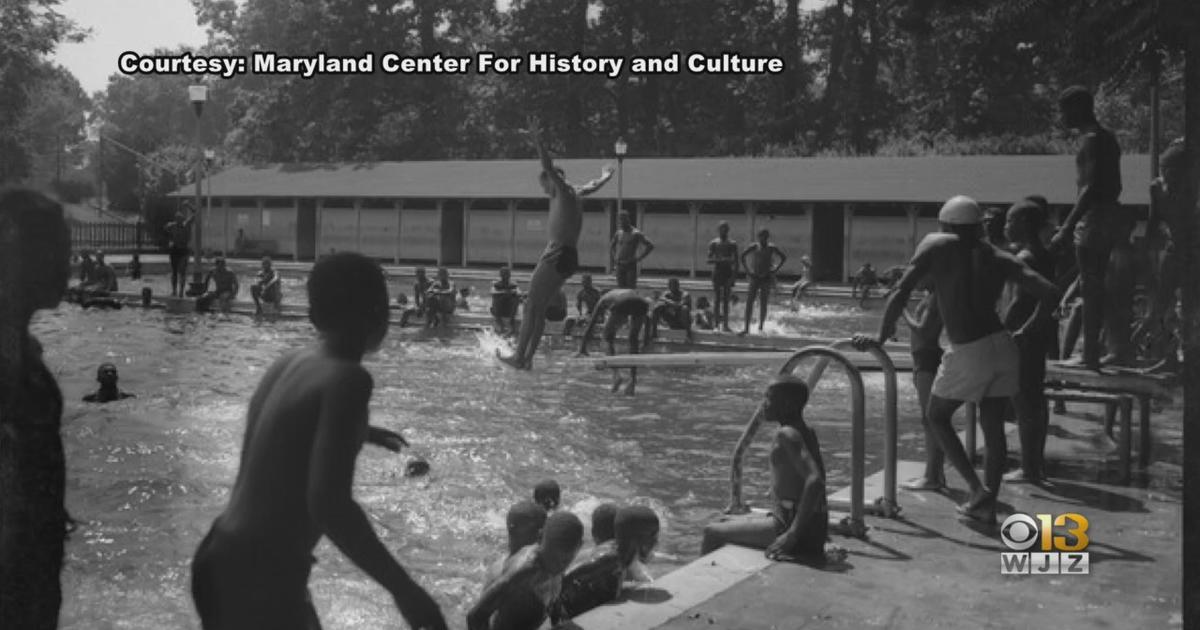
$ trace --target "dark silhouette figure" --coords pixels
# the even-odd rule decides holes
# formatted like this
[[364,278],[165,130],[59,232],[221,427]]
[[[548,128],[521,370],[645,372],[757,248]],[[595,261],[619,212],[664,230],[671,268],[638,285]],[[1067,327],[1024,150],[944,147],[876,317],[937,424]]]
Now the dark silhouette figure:
[[56,628],[62,596],[59,575],[62,565],[64,541],[69,519],[64,507],[65,481],[64,450],[59,433],[63,399],[54,377],[42,361],[41,346],[28,330],[35,311],[57,307],[69,280],[70,237],[61,206],[41,194],[25,190],[0,191],[0,616],[4,627],[39,630]]

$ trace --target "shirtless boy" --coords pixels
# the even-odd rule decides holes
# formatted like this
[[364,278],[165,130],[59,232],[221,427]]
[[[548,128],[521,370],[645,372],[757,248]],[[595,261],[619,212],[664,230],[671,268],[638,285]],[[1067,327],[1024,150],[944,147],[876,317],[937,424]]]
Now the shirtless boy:
[[[960,514],[985,523],[994,523],[996,501],[1007,452],[1003,422],[1009,399],[1018,392],[1018,349],[996,313],[996,304],[1006,281],[1012,281],[1039,298],[1039,305],[1017,335],[1023,334],[1030,324],[1048,319],[1058,294],[1056,287],[1013,256],[996,248],[983,239],[981,210],[971,198],[959,196],[946,201],[938,215],[943,232],[927,235],[918,248],[895,294],[888,301],[877,341],[882,344],[894,336],[896,325],[915,286],[926,277],[932,278],[938,309],[950,343],[932,387],[927,416],[946,457],[969,485],[970,498],[958,507]],[[977,402],[986,443],[986,485],[980,481],[951,423],[954,412],[965,402]]]
[[701,553],[706,554],[726,544],[736,544],[765,550],[766,556],[772,560],[799,559],[818,564],[825,562],[827,554],[835,554],[839,550],[831,546],[827,548],[829,515],[825,486],[825,471],[816,434],[805,422],[803,416],[809,393],[806,382],[794,376],[778,376],[766,389],[762,406],[765,418],[780,424],[770,456],[774,505],[771,515],[752,514],[724,517],[704,529]]
[[683,291],[677,278],[669,278],[668,283],[668,290],[660,296],[653,310],[651,321],[651,338],[656,337],[658,327],[660,322],[664,323],[671,329],[683,329],[689,342],[693,340],[691,311],[692,305],[691,297],[687,292]]
[[[627,210],[621,210],[618,214],[618,228],[612,238],[610,245],[610,260],[614,266],[617,288],[636,289],[638,276],[638,264],[654,250],[654,245],[640,230],[633,226],[631,215]],[[643,251],[638,252],[640,246]]]
[[562,592],[550,615],[552,624],[583,614],[597,607],[614,601],[619,597],[630,570],[635,562],[647,563],[657,543],[660,522],[654,511],[645,506],[630,506],[619,509],[614,518],[615,539],[600,543],[581,558],[567,573],[563,580]]
[[542,506],[532,501],[524,500],[511,506],[506,516],[507,544],[507,552],[489,567],[485,581],[489,583],[500,577],[503,572],[505,562],[512,556],[527,546],[535,544],[540,540],[547,517],[547,510]]
[[579,198],[593,193],[605,184],[615,172],[609,165],[605,167],[600,177],[581,186],[574,186],[565,179],[563,171],[555,166],[546,151],[535,122],[530,132],[541,162],[542,170],[539,179],[543,189],[550,198],[550,209],[547,229],[549,241],[534,270],[522,316],[521,329],[514,353],[507,357],[498,356],[504,363],[517,368],[529,369],[545,328],[547,307],[557,296],[566,280],[572,276],[579,267],[577,245],[582,228],[583,214]]
[[726,332],[731,332],[729,325],[729,311],[731,291],[736,281],[738,266],[738,247],[737,242],[729,238],[730,227],[727,221],[722,221],[717,225],[718,237],[709,242],[707,262],[713,266],[712,279],[715,307],[715,324]]
[[116,366],[110,362],[99,365],[97,372],[97,380],[99,387],[97,391],[83,397],[83,402],[104,403],[135,397],[134,394],[122,391],[118,385],[119,378]]
[[584,273],[581,277],[581,286],[576,296],[577,317],[569,318],[564,324],[563,335],[570,335],[576,326],[584,324],[590,319],[601,294],[594,286],[591,274]]
[[511,271],[508,267],[504,267],[499,270],[499,279],[493,282],[491,294],[492,302],[490,311],[492,316],[497,334],[516,334],[516,315],[520,301],[520,293],[518,285],[511,280]]
[[563,511],[554,513],[547,518],[540,543],[523,548],[506,561],[501,576],[486,585],[479,599],[467,614],[468,630],[537,630],[547,618],[549,609],[560,596],[563,576],[582,546],[583,524],[573,513]]
[[[746,271],[749,281],[746,303],[744,329],[742,335],[749,333],[756,296],[760,307],[758,331],[762,333],[766,317],[771,288],[774,283],[775,275],[787,260],[786,255],[772,243],[769,242],[769,230],[763,229],[757,233],[757,242],[748,247],[741,255],[741,262]],[[778,263],[774,262],[777,256]],[[750,262],[746,263],[748,257]]]
[[456,307],[457,291],[449,276],[447,267],[438,267],[436,279],[429,287],[425,295],[426,315],[426,327],[431,328],[447,324],[450,316],[454,313]]
[[390,593],[410,628],[447,628],[436,602],[413,580],[383,545],[352,493],[355,462],[368,431],[368,408],[374,382],[361,363],[364,354],[379,349],[387,330],[389,310],[385,276],[378,264],[358,254],[341,252],[317,261],[308,280],[310,318],[322,338],[316,346],[287,354],[269,368],[251,400],[238,474],[225,511],[218,517],[196,553],[192,566],[192,592],[204,629],[312,629],[321,627],[307,589],[313,549],[322,537],[327,535],[342,553]]
[[[636,355],[639,351],[639,333],[645,328],[644,344],[648,345],[650,341],[650,326],[649,322],[650,302],[631,289],[615,289],[604,294],[599,301],[582,338],[579,352],[580,356],[587,356],[587,347],[597,322],[603,317],[606,321],[603,333],[608,356],[615,354],[615,340],[617,331],[628,321],[630,325],[629,339],[630,353]],[[624,392],[628,395],[635,394],[637,367],[630,368],[630,380]],[[617,392],[623,383],[620,370],[614,369],[612,391]]]
[[263,315],[263,304],[270,304],[276,307],[280,304],[282,299],[281,284],[281,278],[278,271],[274,269],[270,257],[264,255],[261,265],[261,270],[257,275],[255,283],[251,285],[251,296],[255,304],[255,315]]
[[[199,311],[206,311],[210,309],[213,302],[217,302],[219,310],[223,313],[229,313],[232,303],[239,291],[239,285],[236,274],[227,268],[225,259],[218,257],[214,263],[214,268],[206,277],[204,283],[206,293],[197,299],[195,308]],[[207,291],[211,282],[213,290]]]

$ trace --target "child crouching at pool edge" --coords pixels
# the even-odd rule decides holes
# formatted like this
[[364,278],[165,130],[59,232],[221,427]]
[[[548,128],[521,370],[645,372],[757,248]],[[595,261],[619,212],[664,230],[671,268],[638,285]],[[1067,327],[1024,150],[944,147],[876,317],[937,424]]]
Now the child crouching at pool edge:
[[770,455],[772,482],[773,509],[769,514],[757,513],[724,517],[704,529],[701,553],[707,554],[727,544],[735,544],[764,550],[767,557],[773,560],[796,560],[819,565],[844,559],[844,551],[832,544],[827,546],[829,513],[826,494],[825,470],[816,433],[804,422],[803,413],[809,397],[808,384],[793,375],[778,376],[765,390],[763,404],[763,413],[766,419],[780,424]]
[[357,253],[338,253],[317,261],[308,280],[309,315],[321,338],[315,346],[286,354],[268,369],[250,402],[240,467],[226,507],[200,545],[192,562],[192,593],[204,630],[235,628],[320,628],[307,586],[316,545],[325,535],[357,566],[388,591],[410,628],[446,629],[446,625],[436,602],[401,566],[375,534],[372,524],[351,493],[357,456],[370,431],[367,420],[374,381],[361,363],[364,355],[379,348],[387,332],[389,311],[385,275],[377,263]]
[[479,599],[467,614],[467,630],[537,630],[547,618],[549,609],[557,600],[561,591],[563,575],[571,564],[582,545],[583,524],[573,513],[560,511],[550,515],[546,521],[541,540],[538,544],[525,547],[508,559],[499,578],[487,584]]
[[657,544],[660,524],[657,514],[647,506],[629,506],[618,509],[613,518],[614,539],[600,542],[573,566],[564,577],[561,595],[550,611],[551,622],[556,625],[562,621],[582,614],[602,605],[616,601],[620,597],[625,583],[635,581],[649,581],[643,565],[649,561]]

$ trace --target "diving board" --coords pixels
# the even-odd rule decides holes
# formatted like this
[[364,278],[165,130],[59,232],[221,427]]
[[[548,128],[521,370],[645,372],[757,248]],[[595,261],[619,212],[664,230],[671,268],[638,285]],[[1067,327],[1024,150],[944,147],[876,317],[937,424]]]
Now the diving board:
[[[798,349],[770,351],[692,352],[682,353],[624,354],[597,357],[590,359],[596,369],[617,368],[655,368],[674,367],[678,368],[744,365],[767,365],[777,369],[782,367]],[[870,353],[860,352],[845,352],[846,357],[858,368],[865,371],[879,370],[878,362]],[[911,357],[905,354],[892,357],[898,370],[912,370]],[[825,340],[809,345],[826,345],[831,340]]]

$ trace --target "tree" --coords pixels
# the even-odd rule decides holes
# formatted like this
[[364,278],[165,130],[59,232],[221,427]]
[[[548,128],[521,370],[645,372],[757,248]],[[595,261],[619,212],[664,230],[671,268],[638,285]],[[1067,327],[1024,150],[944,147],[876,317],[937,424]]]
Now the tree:
[[31,167],[29,175],[37,182],[60,182],[65,172],[81,164],[82,153],[78,149],[85,140],[84,128],[90,101],[77,79],[62,67],[46,64],[39,70],[40,80],[28,91],[30,104],[21,120],[21,134],[25,139]]

